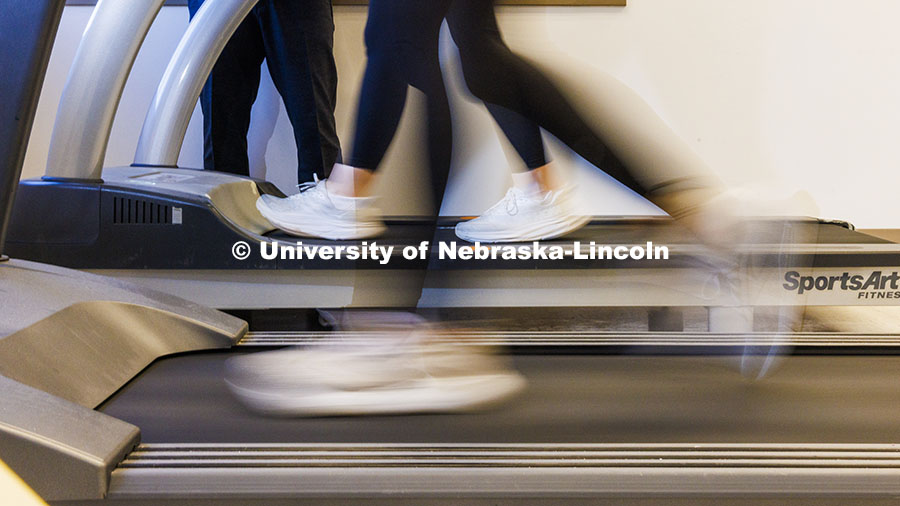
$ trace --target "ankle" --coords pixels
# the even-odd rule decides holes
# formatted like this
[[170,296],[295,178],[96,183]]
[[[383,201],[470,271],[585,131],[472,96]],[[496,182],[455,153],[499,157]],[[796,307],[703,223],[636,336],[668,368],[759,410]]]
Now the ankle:
[[329,177],[326,181],[326,189],[331,193],[338,196],[349,197],[362,197],[368,195],[375,176],[371,171],[364,169],[342,164],[335,164],[333,169]]
[[353,187],[343,182],[338,181],[334,181],[330,178],[325,181],[326,188],[329,194],[341,197],[356,197],[356,195]]
[[560,168],[555,163],[551,162],[530,171],[530,173],[539,186],[542,192],[547,192],[556,191],[562,188],[566,185],[566,179]]
[[512,174],[513,186],[519,190],[526,194],[538,193],[543,191],[539,182],[534,176],[533,171],[527,171],[529,172],[515,173]]

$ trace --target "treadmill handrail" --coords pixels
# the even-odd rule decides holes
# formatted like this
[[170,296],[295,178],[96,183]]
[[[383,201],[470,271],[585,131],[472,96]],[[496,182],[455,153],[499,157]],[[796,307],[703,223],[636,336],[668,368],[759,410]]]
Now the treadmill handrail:
[[186,131],[202,88],[225,45],[258,0],[207,0],[195,15],[171,59],[152,101],[143,126],[135,156],[135,165],[176,167]]
[[138,53],[150,28],[165,0],[100,0],[96,5],[77,50],[59,105],[52,135],[45,177],[87,180],[100,180],[114,118],[128,78]]

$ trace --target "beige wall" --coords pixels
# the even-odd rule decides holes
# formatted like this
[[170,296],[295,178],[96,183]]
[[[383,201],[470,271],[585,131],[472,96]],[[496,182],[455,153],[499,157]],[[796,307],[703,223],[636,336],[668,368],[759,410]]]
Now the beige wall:
[[[589,85],[592,73],[607,71],[638,91],[691,146],[731,184],[754,184],[781,195],[802,188],[815,195],[824,216],[851,220],[861,227],[900,228],[900,205],[895,197],[900,172],[900,31],[893,29],[900,16],[900,3],[892,0],[756,0],[752,2],[713,0],[631,0],[627,8],[501,8],[501,22],[509,44]],[[457,122],[454,172],[443,210],[445,214],[477,214],[502,194],[508,182],[508,162],[495,128],[481,106],[463,99],[452,47],[444,43],[445,64]],[[117,116],[107,161],[110,165],[130,163],[145,110],[167,60],[188,20],[184,8],[168,7],[163,10],[140,55]],[[257,175],[265,173],[285,190],[292,186],[296,160],[289,127],[271,83],[266,82],[256,105],[250,153]],[[89,7],[67,7],[54,52],[26,162],[25,176],[37,176],[43,172],[56,104],[79,37],[91,12]],[[350,123],[363,66],[362,30],[365,20],[365,8],[338,6],[336,52],[341,80],[338,119],[343,139],[349,144]],[[415,122],[407,118],[404,131],[392,148],[387,164],[388,211],[401,214],[423,207],[424,181],[416,175]],[[556,145],[554,155],[580,179],[592,212],[603,214],[654,213],[655,209],[616,186]],[[195,114],[180,161],[185,166],[200,166],[200,133]]]

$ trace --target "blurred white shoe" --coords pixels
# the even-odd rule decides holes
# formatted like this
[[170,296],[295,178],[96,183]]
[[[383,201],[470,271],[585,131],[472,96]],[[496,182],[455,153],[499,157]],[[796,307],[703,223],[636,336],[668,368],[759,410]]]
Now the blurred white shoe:
[[433,343],[416,343],[391,346],[354,347],[349,345],[322,346],[318,348],[290,349],[241,356],[228,360],[226,372],[226,383],[237,398],[251,410],[270,415],[299,416],[378,415],[470,411],[488,407],[507,399],[522,389],[526,382],[519,374],[505,367],[500,358],[465,346]]
[[257,200],[256,205],[261,214],[275,226],[284,231],[293,235],[322,238],[334,240],[346,240],[370,238],[380,235],[386,228],[375,205],[375,199],[371,197],[357,198],[334,195],[327,190],[326,180],[319,180],[316,176],[315,181],[302,184],[300,193],[285,198],[263,195]]
[[[747,340],[740,361],[740,373],[748,379],[759,380],[769,375],[793,349],[793,334],[802,330],[807,298],[784,290],[773,290],[763,282],[775,273],[779,277],[789,270],[802,270],[812,268],[818,241],[819,224],[811,218],[818,214],[818,206],[808,193],[800,192],[784,198],[777,198],[766,192],[742,189],[726,192],[707,203],[698,214],[702,232],[713,245],[730,249],[733,259],[722,272],[726,273],[719,285],[721,289],[719,305],[709,307],[709,331],[714,332],[745,334]],[[776,309],[774,327],[764,332],[753,332],[754,307],[768,306]]]
[[522,242],[556,238],[577,230],[590,221],[590,216],[577,214],[572,187],[546,192],[526,192],[521,189],[514,187],[509,189],[505,197],[477,218],[457,224],[455,231],[458,237],[470,242]]

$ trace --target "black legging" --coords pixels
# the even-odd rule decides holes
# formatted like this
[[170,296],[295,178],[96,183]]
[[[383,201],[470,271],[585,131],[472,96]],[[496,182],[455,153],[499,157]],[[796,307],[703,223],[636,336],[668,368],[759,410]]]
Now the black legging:
[[435,202],[435,206],[439,209],[449,171],[452,145],[452,130],[449,107],[439,61],[439,34],[444,14],[451,0],[371,0],[365,34],[368,60],[360,96],[352,154],[346,163],[354,167],[374,170],[378,168],[395,134],[404,107],[409,85],[423,92],[427,100],[428,148]]
[[497,94],[490,91],[490,66],[501,61],[519,59],[504,43],[496,20],[493,0],[457,0],[452,2],[446,18],[453,40],[458,46],[465,81],[471,92],[485,103],[486,107],[529,170],[548,164],[540,128],[537,124],[521,114],[499,104],[507,102],[495,98],[487,99]]
[[[353,167],[374,170],[378,168],[396,132],[410,86],[422,91],[426,98],[427,134],[435,213],[413,240],[432,240],[450,168],[452,133],[449,107],[438,55],[440,27],[446,16],[454,40],[459,48],[465,80],[471,92],[486,103],[489,110],[528,166],[534,168],[546,164],[539,124],[594,165],[640,194],[647,192],[579,115],[553,84],[536,69],[508,49],[501,37],[493,9],[494,0],[370,0],[365,36],[368,58],[358,109],[353,149],[347,163]],[[428,272],[423,268],[409,270],[406,288],[398,288],[395,298],[403,306],[416,307]],[[364,277],[356,282],[353,303],[362,302],[370,291],[384,288]]]
[[450,114],[438,57],[439,32],[442,21],[446,17],[454,40],[459,48],[465,82],[472,93],[484,102],[514,147],[529,167],[534,168],[545,163],[539,125],[555,136],[588,161],[639,194],[646,194],[648,190],[639,183],[552,83],[539,71],[509,49],[502,40],[494,11],[494,0],[371,0],[365,36],[369,58],[361,93],[353,153],[348,162],[352,166],[374,170],[378,167],[396,131],[405,102],[408,85],[421,90],[427,98],[429,158],[436,204],[442,199],[450,166],[451,140]]

